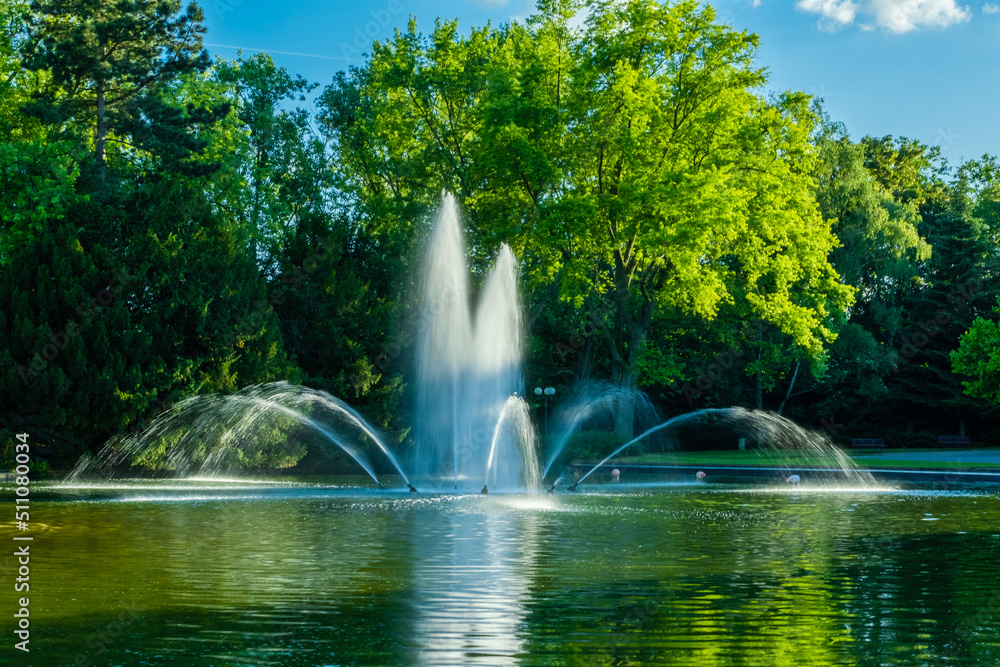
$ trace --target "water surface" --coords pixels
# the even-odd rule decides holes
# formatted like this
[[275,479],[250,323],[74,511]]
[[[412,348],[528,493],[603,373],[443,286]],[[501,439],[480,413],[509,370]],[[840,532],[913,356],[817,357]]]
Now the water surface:
[[987,491],[862,490],[678,485],[631,489],[598,485],[582,493],[554,495],[432,495],[377,491],[344,479],[318,482],[251,483],[125,481],[102,487],[33,489],[31,586],[32,650],[28,664],[41,665],[872,665],[997,665],[1000,660],[1000,496]]

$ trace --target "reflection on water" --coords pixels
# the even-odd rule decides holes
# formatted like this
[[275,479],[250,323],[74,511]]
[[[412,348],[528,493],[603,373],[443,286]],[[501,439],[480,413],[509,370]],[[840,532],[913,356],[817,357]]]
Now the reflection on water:
[[[844,491],[736,489],[707,485],[549,496],[454,496],[383,492],[326,483],[243,484],[191,480],[174,483],[127,482],[116,487],[32,490],[32,658],[37,665],[556,665],[996,665],[1000,660],[1000,530],[1000,499],[995,494],[908,490]],[[12,572],[11,558],[0,559],[5,571]],[[11,527],[5,524],[0,538],[11,539]]]
[[494,498],[456,498],[455,503],[483,506],[454,511],[414,511],[409,525],[413,556],[412,589],[416,636],[421,638],[416,656],[416,665],[485,665],[512,664],[523,643],[518,631],[527,609],[530,583],[526,575],[532,571],[537,547],[536,514],[511,512]]

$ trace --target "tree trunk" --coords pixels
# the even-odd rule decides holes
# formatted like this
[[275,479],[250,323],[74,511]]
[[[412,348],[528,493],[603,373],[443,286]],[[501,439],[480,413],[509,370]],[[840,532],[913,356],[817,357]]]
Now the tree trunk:
[[99,177],[102,183],[106,182],[106,141],[108,132],[106,106],[106,91],[103,79],[98,79],[96,83],[96,110],[97,116],[96,121],[95,144],[95,156]]
[[583,347],[579,351],[577,367],[577,379],[580,383],[589,381],[592,371],[593,359],[595,343],[595,336],[592,334],[586,336]]
[[[635,403],[634,396],[630,393],[624,393],[618,403],[615,418],[615,433],[623,438],[627,441],[633,439],[634,427]],[[622,381],[620,385],[622,389],[630,390],[634,388],[635,377],[634,373],[629,373]]]
[[[591,305],[590,319],[601,333],[610,351],[613,367],[613,377],[626,394],[619,403],[615,421],[616,434],[631,440],[633,435],[635,403],[634,397],[626,395],[636,388],[638,360],[651,324],[656,305],[655,294],[662,282],[660,268],[653,266],[641,274],[637,281],[632,280],[638,262],[632,251],[633,238],[626,251],[615,250],[614,288],[615,306],[615,328],[614,332]],[[638,312],[634,311],[633,290],[637,282],[641,296]]]
[[800,361],[796,361],[795,369],[785,396],[779,405],[776,413],[780,416],[787,402],[792,395],[792,394],[799,370],[800,365]]
[[[763,410],[763,395],[762,397],[763,390],[762,369],[758,368],[755,378],[755,405],[757,410]],[[758,361],[760,358],[760,353],[758,353]]]
[[[755,393],[755,402],[757,410],[763,410],[763,388],[762,365],[762,351],[758,346],[757,355],[757,365]],[[758,345],[762,345],[763,333],[762,321],[757,321],[757,337]]]

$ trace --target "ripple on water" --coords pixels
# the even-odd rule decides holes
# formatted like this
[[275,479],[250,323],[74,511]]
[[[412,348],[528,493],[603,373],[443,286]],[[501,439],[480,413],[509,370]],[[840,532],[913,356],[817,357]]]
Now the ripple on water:
[[184,662],[199,667],[220,663],[218,656],[232,656],[232,664],[514,664],[566,663],[584,653],[604,664],[660,665],[664,650],[679,664],[695,664],[719,655],[734,664],[767,664],[776,645],[800,657],[797,664],[988,664],[997,647],[994,616],[984,615],[1000,573],[996,556],[1000,499],[988,492],[915,489],[775,492],[741,488],[653,489],[546,495],[413,494],[317,485],[271,487],[259,484],[211,490],[199,490],[105,489],[81,493],[84,500],[117,498],[119,502],[80,502],[69,495],[38,503],[39,521],[48,525],[46,555],[31,572],[49,587],[37,610],[39,623],[58,628],[65,641],[52,649],[55,664],[73,664],[78,647],[133,604],[140,611],[119,642],[106,647],[108,660],[121,664]]

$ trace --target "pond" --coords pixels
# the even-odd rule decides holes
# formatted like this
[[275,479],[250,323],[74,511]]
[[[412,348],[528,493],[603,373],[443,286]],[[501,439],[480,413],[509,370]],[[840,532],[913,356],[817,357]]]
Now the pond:
[[[349,478],[276,482],[126,481],[104,486],[32,488],[31,651],[27,664],[46,665],[992,665],[1000,662],[1000,496],[992,490],[843,489],[681,484],[637,487],[598,485],[571,495],[428,495],[369,489]],[[9,556],[2,562],[8,575],[16,565]]]

